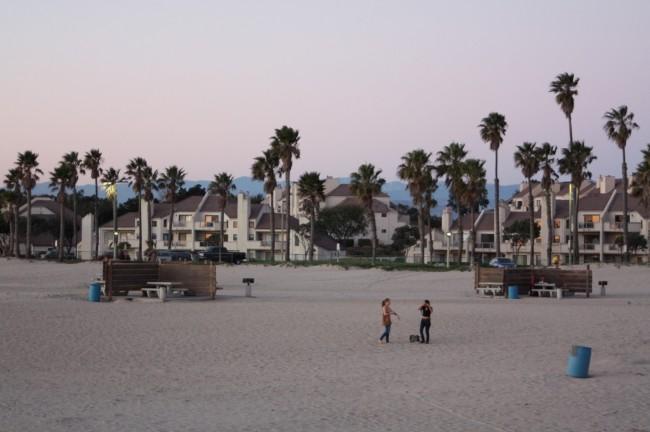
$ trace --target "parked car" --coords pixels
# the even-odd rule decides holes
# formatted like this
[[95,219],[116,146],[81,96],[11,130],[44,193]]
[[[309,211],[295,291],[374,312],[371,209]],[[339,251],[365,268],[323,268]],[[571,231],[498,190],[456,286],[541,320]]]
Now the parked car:
[[192,261],[193,257],[191,251],[177,250],[158,250],[157,253],[158,261],[161,262],[184,261]]
[[511,259],[502,257],[497,257],[499,258],[494,258],[489,262],[489,266],[497,268],[502,268],[509,269],[516,268],[516,265]]
[[[49,260],[55,260],[59,258],[58,252],[58,248],[48,248],[48,250],[40,255],[41,260],[42,259]],[[64,250],[63,255],[63,259],[66,260],[71,260],[75,259],[75,255]]]
[[236,251],[230,251],[224,247],[222,248],[218,246],[208,247],[205,251],[199,253],[199,258],[205,260],[209,260],[214,262],[218,262],[218,261],[236,264],[240,264],[242,262],[246,260],[246,254],[242,252]]

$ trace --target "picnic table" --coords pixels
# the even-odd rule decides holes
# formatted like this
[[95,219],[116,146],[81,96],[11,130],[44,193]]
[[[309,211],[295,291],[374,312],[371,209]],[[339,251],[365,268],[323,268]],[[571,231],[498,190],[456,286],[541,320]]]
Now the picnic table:
[[493,282],[481,282],[477,288],[476,291],[484,296],[488,294],[492,295],[493,297],[497,295],[503,295],[503,283]]
[[171,296],[177,293],[184,295],[186,295],[188,289],[179,288],[177,287],[183,284],[179,282],[163,281],[154,281],[152,282],[147,282],[147,285],[151,285],[151,288],[148,287],[142,288],[142,293],[144,297],[152,297],[152,294],[154,294],[163,301],[165,301],[166,297]]
[[539,297],[547,296],[550,297],[556,296],[557,294],[556,284],[542,281],[534,283],[534,287],[531,291]]

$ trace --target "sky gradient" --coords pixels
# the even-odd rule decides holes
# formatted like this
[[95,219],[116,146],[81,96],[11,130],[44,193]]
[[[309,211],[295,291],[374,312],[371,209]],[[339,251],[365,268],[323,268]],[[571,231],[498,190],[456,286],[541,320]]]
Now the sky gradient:
[[488,178],[492,181],[494,161],[488,145],[480,141],[477,125],[491,110],[504,113],[510,126],[500,153],[500,176],[502,185],[522,180],[511,159],[515,147],[524,141],[549,142],[562,148],[568,141],[567,122],[547,88],[558,72],[573,72],[581,78],[574,116],[574,136],[594,147],[598,159],[592,166],[593,174],[620,174],[620,152],[602,131],[604,111],[627,103],[641,127],[628,142],[628,163],[632,172],[640,158],[640,151],[650,140],[650,1],[375,1],[174,1],[19,1],[3,1],[0,10],[0,143],[0,171],[3,177],[19,151],[29,149],[40,153],[43,170],[51,170],[65,151],[101,148],[108,166],[123,167],[131,157],[142,156],[158,169],[173,164],[186,168],[191,179],[207,179],[224,170],[236,176],[249,175],[252,159],[265,149],[275,128],[285,124],[300,129],[302,158],[294,164],[294,177],[307,170],[317,170],[323,175],[346,176],[365,161],[382,168],[387,179],[393,180],[400,157],[409,150],[423,148],[434,153],[453,140],[466,143],[472,157],[487,159]]

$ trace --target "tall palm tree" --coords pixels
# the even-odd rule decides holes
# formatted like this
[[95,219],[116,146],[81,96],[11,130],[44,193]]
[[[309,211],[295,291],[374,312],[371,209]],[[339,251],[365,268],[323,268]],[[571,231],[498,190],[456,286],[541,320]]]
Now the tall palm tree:
[[[148,226],[147,235],[147,250],[153,249],[152,234],[152,209],[155,197],[155,193],[159,190],[159,175],[158,171],[149,166],[146,166],[143,172],[143,198],[147,205],[147,228]],[[170,221],[170,228],[173,218],[171,216]],[[170,243],[172,240],[170,237]]]
[[56,198],[59,204],[59,229],[58,252],[58,260],[63,262],[64,254],[65,219],[64,213],[66,194],[66,188],[70,186],[73,182],[73,178],[75,175],[73,166],[64,159],[50,174],[50,188],[56,194]]
[[433,167],[430,163],[431,153],[428,153],[421,149],[417,149],[409,152],[401,158],[402,162],[398,167],[397,175],[401,179],[407,182],[407,186],[414,204],[418,209],[418,218],[420,242],[420,263],[424,265],[425,244],[425,236],[424,219],[423,215],[424,211],[424,196],[427,185],[427,180],[431,173]]
[[490,145],[490,149],[495,152],[495,209],[494,213],[496,255],[498,258],[501,254],[501,235],[500,212],[500,193],[498,173],[498,151],[508,127],[505,116],[499,113],[491,112],[487,117],[483,118],[479,126],[481,139]]
[[461,264],[463,251],[463,239],[462,208],[463,204],[462,199],[464,187],[464,168],[465,170],[464,160],[467,155],[464,144],[453,142],[437,153],[437,171],[439,176],[445,176],[445,183],[454,198],[459,226],[459,241],[458,264]]
[[138,201],[138,214],[139,222],[138,227],[139,233],[138,238],[139,244],[137,258],[138,261],[142,261],[143,251],[142,226],[143,221],[142,208],[142,198],[146,179],[145,176],[148,165],[145,159],[140,156],[130,160],[130,161],[126,167],[126,174],[129,181],[129,185],[136,194]]
[[256,157],[251,169],[253,179],[264,182],[264,190],[270,197],[270,214],[271,236],[271,261],[275,263],[275,242],[276,238],[275,227],[275,202],[274,193],[277,186],[276,172],[280,164],[278,154],[271,149],[263,151],[261,156]]
[[287,220],[286,233],[286,241],[285,260],[290,261],[290,206],[291,187],[290,174],[292,167],[294,158],[299,160],[300,156],[299,142],[300,138],[299,131],[285,125],[281,128],[275,130],[275,134],[271,139],[271,148],[277,155],[281,163],[280,172],[285,178],[285,189],[286,193],[285,212]]
[[19,255],[19,239],[18,235],[19,229],[19,209],[22,199],[21,183],[22,175],[19,168],[16,167],[9,170],[5,177],[4,182],[5,185],[10,192],[8,199],[10,207],[10,212],[12,216],[12,221],[9,226],[14,228],[11,231],[12,238],[10,242],[13,256],[18,257]]
[[99,217],[98,213],[99,187],[99,179],[102,173],[103,155],[99,149],[92,149],[85,153],[83,164],[84,164],[84,168],[90,172],[90,176],[94,181],[95,185],[94,206],[93,222],[94,246],[93,258],[98,260],[99,240],[99,228],[98,221]]
[[604,114],[606,121],[604,125],[604,129],[609,139],[616,143],[622,152],[623,199],[623,210],[624,230],[623,237],[625,253],[625,261],[629,263],[628,236],[628,182],[626,156],[626,144],[634,129],[638,129],[639,125],[634,120],[634,113],[628,111],[628,106],[622,105],[617,108],[614,108]]
[[26,194],[27,204],[27,223],[26,230],[25,253],[27,258],[31,258],[32,255],[31,250],[31,219],[32,205],[31,201],[33,189],[43,173],[43,172],[39,167],[38,154],[28,150],[18,154],[18,158],[16,164],[20,171],[21,175],[21,182],[22,188]]
[[299,178],[298,185],[298,193],[303,202],[303,209],[309,213],[310,225],[310,235],[308,257],[309,261],[313,261],[314,249],[315,224],[320,203],[324,200],[324,186],[325,180],[321,180],[319,172],[306,172]]
[[104,171],[101,181],[105,190],[107,198],[112,201],[113,219],[113,258],[117,260],[118,248],[118,220],[117,209],[118,197],[117,184],[124,181],[120,174],[120,170],[111,167]]
[[486,185],[487,183],[485,165],[485,161],[477,159],[467,159],[463,164],[463,192],[460,200],[465,208],[469,209],[471,224],[471,243],[470,266],[474,266],[475,258],[476,234],[475,218],[476,213],[487,200],[487,190]]
[[521,145],[517,146],[517,150],[514,154],[514,158],[515,166],[521,169],[522,175],[526,178],[528,185],[528,201],[529,223],[530,259],[529,262],[532,268],[535,263],[535,254],[534,250],[535,236],[534,202],[533,197],[533,183],[532,178],[540,171],[541,159],[540,150],[535,143],[525,142]]
[[578,94],[577,86],[580,80],[573,75],[575,74],[564,73],[560,74],[550,83],[550,92],[555,94],[556,103],[558,104],[568,120],[569,128],[569,144],[573,142],[572,114],[574,110],[575,98]]
[[385,183],[385,179],[380,176],[383,170],[377,170],[373,164],[367,163],[360,166],[357,171],[350,174],[351,180],[350,186],[351,192],[357,196],[362,203],[366,210],[368,219],[370,223],[372,239],[372,264],[374,265],[376,257],[377,239],[377,230],[375,213],[373,207],[374,200],[377,195],[381,193],[382,188]]
[[224,227],[225,210],[228,199],[233,191],[236,190],[236,187],[233,176],[225,172],[223,172],[214,176],[214,180],[210,183],[209,188],[210,192],[220,197],[221,201],[220,230],[220,239],[219,262],[221,262],[221,251],[223,248],[225,234]]
[[[645,150],[642,151],[643,155],[643,159],[638,165],[636,172],[635,172],[631,186],[631,195],[639,199],[640,202],[646,209],[650,207],[650,144],[648,144]],[[650,266],[650,247],[648,247],[648,258],[647,262]],[[650,232],[645,234],[650,238]]]
[[[165,200],[170,203],[170,220],[173,221],[174,217],[176,200],[179,189],[183,187],[184,185],[186,173],[183,169],[176,166],[177,165],[173,165],[166,168],[160,176],[159,182],[160,188],[165,192]],[[168,245],[168,249],[171,250],[173,235],[173,223],[169,223],[169,229],[168,233],[169,240]]]
[[570,176],[570,182],[572,186],[572,200],[574,204],[572,211],[572,218],[573,222],[571,242],[572,246],[573,262],[578,264],[579,260],[578,229],[578,216],[580,192],[580,187],[585,180],[591,178],[591,173],[588,169],[589,165],[597,158],[592,152],[593,148],[585,145],[584,141],[574,141],[566,148],[562,148],[562,156],[558,161],[558,167],[561,174]]
[[69,166],[70,170],[69,184],[68,187],[72,190],[73,198],[73,242],[75,254],[75,258],[77,255],[77,203],[78,199],[77,194],[77,185],[79,180],[79,176],[85,174],[85,171],[83,162],[80,158],[78,152],[74,151],[65,154],[63,157],[63,162]]
[[541,186],[544,191],[545,197],[545,207],[547,231],[546,248],[546,259],[547,265],[551,265],[552,259],[552,245],[554,234],[554,225],[552,220],[551,207],[551,189],[554,181],[558,176],[554,169],[555,157],[557,150],[558,149],[547,142],[544,142],[539,149],[540,153],[540,168],[542,172]]
[[438,179],[435,173],[435,169],[431,169],[427,177],[424,195],[424,207],[425,229],[428,236],[429,263],[433,265],[433,239],[431,223],[431,210],[437,206],[437,201],[434,197],[434,193],[437,191],[438,185]]

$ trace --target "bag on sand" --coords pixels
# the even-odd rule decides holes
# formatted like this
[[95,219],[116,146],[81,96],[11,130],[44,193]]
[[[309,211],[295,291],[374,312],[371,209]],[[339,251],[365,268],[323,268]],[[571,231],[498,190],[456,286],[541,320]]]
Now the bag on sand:
[[418,335],[410,335],[409,339],[411,343],[418,342],[420,342],[420,336]]

